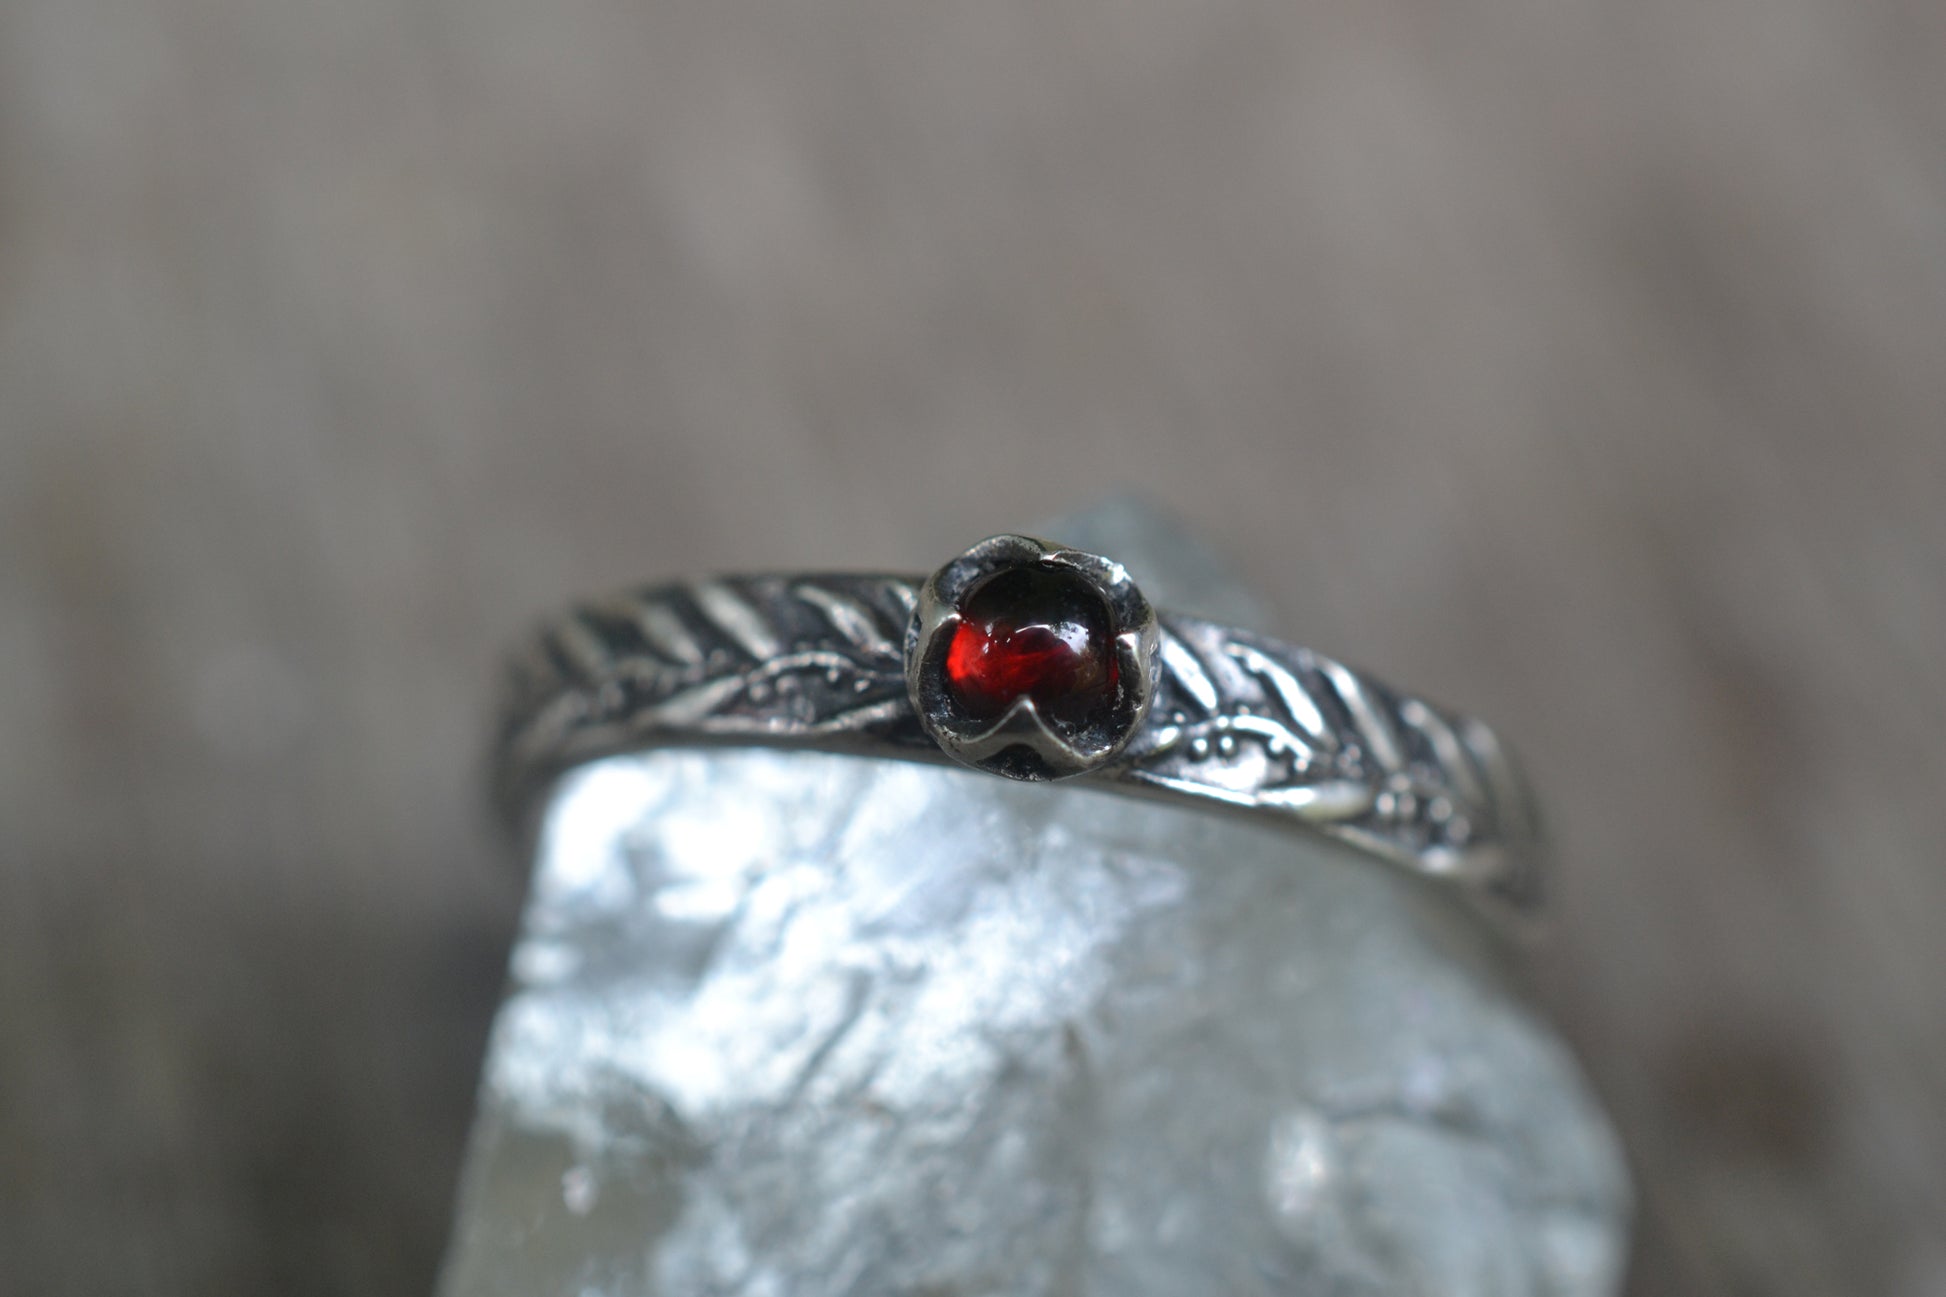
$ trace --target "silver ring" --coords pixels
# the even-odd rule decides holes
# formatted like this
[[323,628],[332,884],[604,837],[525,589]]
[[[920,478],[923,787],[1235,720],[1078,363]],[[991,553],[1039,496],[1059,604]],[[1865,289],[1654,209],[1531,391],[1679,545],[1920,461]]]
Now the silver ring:
[[926,577],[806,574],[722,577],[665,585],[581,606],[545,628],[517,658],[494,762],[502,804],[519,817],[565,768],[599,757],[666,745],[770,745],[963,764],[1010,779],[1062,780],[1234,810],[1327,836],[1434,880],[1507,917],[1532,914],[1540,898],[1538,833],[1528,794],[1510,756],[1489,727],[1392,689],[1327,657],[1244,631],[1152,609],[1125,570],[1111,560],[1014,534],[986,539]]

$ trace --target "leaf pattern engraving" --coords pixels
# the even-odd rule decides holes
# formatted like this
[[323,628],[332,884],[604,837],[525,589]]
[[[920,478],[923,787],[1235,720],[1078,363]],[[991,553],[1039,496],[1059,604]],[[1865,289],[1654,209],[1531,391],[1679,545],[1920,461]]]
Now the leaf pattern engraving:
[[[764,743],[944,761],[922,730],[906,692],[902,651],[919,581],[897,576],[727,577],[655,588],[589,604],[545,630],[513,661],[496,762],[499,794],[516,813],[560,770],[593,757],[671,743]],[[1450,879],[1505,908],[1530,909],[1538,895],[1532,819],[1518,774],[1498,740],[1483,724],[1450,716],[1424,700],[1404,696],[1336,661],[1250,633],[1165,613],[1160,621],[1155,695],[1149,717],[1114,763],[1084,778],[1293,820],[1423,873]]]

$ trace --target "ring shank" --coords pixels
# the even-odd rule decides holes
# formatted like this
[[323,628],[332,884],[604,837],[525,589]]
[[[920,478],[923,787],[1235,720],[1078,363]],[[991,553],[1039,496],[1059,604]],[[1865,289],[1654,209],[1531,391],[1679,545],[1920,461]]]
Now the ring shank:
[[[1397,691],[1311,651],[1201,620],[1161,613],[1158,687],[1147,719],[1117,758],[1077,782],[1238,811],[1323,834],[1454,888],[1492,912],[1531,916],[1541,899],[1537,831],[1530,800],[1512,760],[1489,727]],[[907,694],[903,642],[923,577],[821,574],[727,577],[659,586],[579,607],[541,631],[516,661],[494,760],[497,795],[512,816],[523,820],[543,788],[565,768],[603,756],[658,746],[712,744],[786,746],[929,761],[949,760],[922,728]]]

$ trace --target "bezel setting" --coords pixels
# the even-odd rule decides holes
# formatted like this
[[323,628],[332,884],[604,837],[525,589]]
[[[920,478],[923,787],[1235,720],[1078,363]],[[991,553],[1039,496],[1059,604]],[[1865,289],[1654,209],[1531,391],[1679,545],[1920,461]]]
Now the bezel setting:
[[[1018,780],[1049,781],[1086,773],[1113,761],[1143,724],[1156,692],[1159,634],[1155,612],[1123,567],[1107,558],[1011,533],[986,539],[936,570],[920,586],[905,642],[906,682],[911,701],[924,729],[946,755],[980,770]],[[1107,614],[1116,680],[1112,696],[1083,720],[1070,723],[1045,715],[1032,696],[1022,693],[996,717],[974,717],[948,685],[946,657],[968,601],[993,578],[1018,569],[1040,569],[1078,578],[1101,602]]]

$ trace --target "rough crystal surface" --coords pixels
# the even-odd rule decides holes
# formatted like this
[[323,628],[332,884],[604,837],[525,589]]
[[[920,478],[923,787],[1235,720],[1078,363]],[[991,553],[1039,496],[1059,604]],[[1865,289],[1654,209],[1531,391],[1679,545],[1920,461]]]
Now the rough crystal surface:
[[829,756],[752,751],[669,752],[604,760],[567,779],[552,804],[487,1073],[443,1289],[444,1297],[1243,1297],[1608,1297],[1616,1290],[1628,1214],[1624,1171],[1607,1127],[1560,1042],[1502,980],[1472,917],[1343,849],[1244,823],[1074,788],[1024,786],[965,771]]

